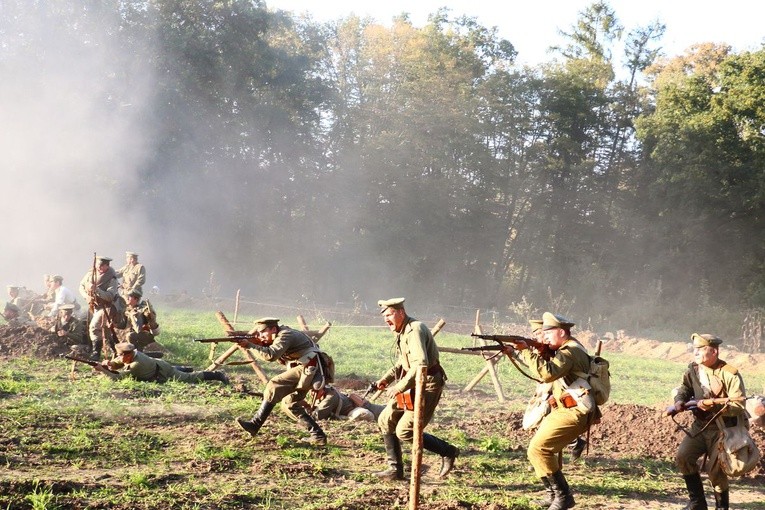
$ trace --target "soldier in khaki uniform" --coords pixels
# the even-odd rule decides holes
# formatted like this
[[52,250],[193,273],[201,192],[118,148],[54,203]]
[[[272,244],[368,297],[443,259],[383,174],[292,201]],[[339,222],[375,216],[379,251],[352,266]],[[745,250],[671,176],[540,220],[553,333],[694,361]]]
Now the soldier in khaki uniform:
[[126,263],[123,267],[116,271],[117,277],[123,279],[120,288],[120,295],[126,300],[131,291],[135,291],[142,292],[142,287],[146,281],[146,271],[144,266],[138,262],[138,254],[129,250],[126,254]]
[[73,314],[75,307],[73,304],[64,304],[58,306],[57,317],[54,324],[50,329],[50,332],[55,334],[59,337],[67,337],[67,345],[85,345],[90,344],[86,331],[85,323],[81,320],[77,319]]
[[[745,397],[744,383],[738,370],[719,358],[719,346],[722,342],[721,338],[708,334],[699,334],[692,334],[694,361],[688,366],[674,400],[676,411],[681,411],[689,400],[699,400],[711,398]],[[693,412],[695,419],[690,430],[691,436],[686,436],[680,444],[676,457],[676,463],[685,480],[690,500],[685,510],[706,510],[707,506],[697,461],[703,454],[711,454],[721,432],[714,417],[720,412],[725,427],[736,426],[739,420],[748,421],[744,402],[729,402],[723,411],[723,405],[705,406],[700,403]],[[716,509],[729,509],[729,480],[716,461],[708,470],[708,477],[714,489]]]
[[230,382],[224,373],[219,371],[199,371],[189,372],[180,370],[166,361],[150,357],[143,353],[138,351],[133,344],[123,342],[115,346],[117,354],[113,360],[94,365],[94,369],[115,380],[130,378],[140,381],[163,383],[172,380],[189,383],[196,383],[202,381],[219,381],[225,384]]
[[278,361],[289,366],[287,370],[269,380],[265,389],[261,406],[251,420],[237,417],[237,423],[252,436],[256,435],[276,405],[281,401],[286,411],[309,431],[310,435],[306,442],[319,445],[326,445],[327,439],[325,433],[314,419],[307,412],[303,404],[309,391],[323,389],[326,383],[325,373],[327,369],[322,360],[322,354],[318,346],[303,332],[279,324],[279,319],[266,317],[257,320],[255,330],[259,335],[260,343],[255,344],[244,341],[241,345],[251,350],[254,355],[268,362]]
[[[378,418],[378,426],[382,432],[389,468],[374,474],[380,478],[390,480],[400,480],[404,479],[401,442],[411,443],[413,441],[414,415],[413,408],[404,408],[398,402],[397,395],[413,394],[416,382],[417,371],[420,367],[427,366],[427,375],[424,390],[423,422],[426,426],[430,421],[439,402],[446,379],[446,375],[439,362],[438,348],[430,331],[425,324],[407,315],[404,306],[404,297],[377,301],[384,319],[389,328],[396,335],[396,352],[398,359],[395,365],[379,380],[375,383],[377,388],[381,390],[387,389],[388,403]],[[443,478],[450,472],[459,453],[456,447],[430,434],[423,433],[423,447],[440,456],[442,461],[439,476]]]
[[92,359],[99,359],[103,347],[103,343],[106,336],[110,352],[115,354],[114,345],[116,341],[111,332],[115,320],[122,310],[117,309],[117,303],[119,284],[115,270],[110,266],[111,258],[102,256],[96,256],[96,268],[95,277],[92,269],[87,272],[82,279],[79,286],[80,293],[92,308],[93,312],[89,325],[89,335],[93,348],[91,355]]
[[159,334],[159,326],[156,320],[156,313],[149,302],[141,300],[142,295],[140,290],[131,290],[127,297],[127,305],[125,311],[126,325],[129,331],[127,337],[127,341],[135,345],[140,352],[148,345],[155,341],[155,336]]
[[338,419],[342,419],[366,421],[376,421],[383,410],[385,406],[370,402],[358,395],[354,394],[347,394],[330,385],[326,385],[324,389],[318,392],[311,415],[318,420]]
[[548,360],[519,343],[520,357],[529,368],[531,375],[536,377],[544,383],[552,383],[551,412],[543,419],[529,444],[527,455],[536,473],[552,496],[552,500],[548,510],[562,510],[574,507],[575,501],[571,490],[562,472],[562,450],[586,431],[597,410],[592,396],[585,392],[572,390],[568,387],[580,378],[576,373],[585,374],[589,372],[590,359],[585,348],[569,333],[575,323],[546,311],[543,315],[543,326],[545,341],[555,354]]

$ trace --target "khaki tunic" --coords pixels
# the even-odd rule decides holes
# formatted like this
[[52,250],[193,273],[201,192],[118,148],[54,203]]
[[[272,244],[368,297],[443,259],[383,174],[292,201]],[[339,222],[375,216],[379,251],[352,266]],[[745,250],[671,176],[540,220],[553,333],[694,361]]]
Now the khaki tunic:
[[[719,360],[712,368],[694,363],[689,364],[675,398],[675,403],[708,398],[737,397],[745,397],[744,383],[737,369],[729,365],[724,360]],[[711,454],[721,431],[714,420],[701,432],[705,425],[722,409],[722,405],[716,405],[709,412],[698,411],[694,413],[695,418],[689,432],[696,437],[685,436],[680,445],[675,459],[677,467],[684,476],[699,472],[697,461],[703,454]],[[729,487],[728,476],[719,468],[719,462],[707,467],[708,477],[716,492],[726,491]],[[721,415],[728,425],[735,425],[737,420],[747,420],[744,402],[731,402]],[[703,389],[698,378],[698,371],[704,371],[710,380],[717,379],[722,386],[719,395],[713,395]]]
[[[424,426],[428,424],[432,418],[441,396],[446,377],[440,366],[438,347],[428,327],[423,323],[408,316],[401,332],[396,334],[396,346],[397,362],[381,379],[388,384],[398,379],[393,387],[401,393],[415,389],[417,372],[420,367],[428,367],[428,374],[425,381],[423,414]],[[413,438],[414,412],[401,409],[395,398],[391,398],[378,418],[378,426],[383,434],[395,434],[400,440],[411,442]]]
[[[116,312],[114,306],[118,295],[119,285],[115,270],[111,267],[103,274],[96,274],[96,287],[95,292],[98,299],[94,305],[94,310],[93,315],[89,324],[89,334],[92,342],[99,342],[103,340],[103,332],[108,318],[114,320]],[[89,270],[82,279],[79,286],[80,294],[84,297],[87,302],[90,298],[90,291],[93,281],[93,270]]]
[[126,326],[130,332],[137,334],[137,339],[133,342],[140,351],[155,340],[155,333],[159,327],[156,321],[156,314],[150,304],[146,301],[141,301],[135,306],[128,305],[125,311]]
[[89,343],[86,333],[86,329],[85,322],[72,316],[66,324],[61,323],[61,318],[57,317],[54,324],[49,331],[58,334],[59,331],[64,331],[68,346],[69,345],[85,344]]
[[119,371],[117,375],[117,379],[130,378],[135,379],[139,381],[163,383],[169,380],[175,380],[183,382],[193,383],[198,382],[203,380],[203,372],[199,371],[193,372],[183,372],[178,370],[165,360],[152,358],[141,352],[136,351],[133,362],[126,365],[122,363],[121,358],[118,356],[111,361],[112,368]]
[[[254,345],[250,350],[256,357],[269,362],[278,361],[289,366],[287,370],[269,380],[264,391],[264,400],[274,403],[282,401],[284,407],[288,414],[294,418],[299,416],[299,408],[301,408],[308,392],[314,387],[314,383],[321,384],[322,374],[317,359],[320,349],[305,333],[285,326],[280,326],[272,344],[268,346]],[[313,366],[304,366],[308,364]]]
[[580,435],[587,430],[589,418],[592,414],[582,411],[579,407],[565,408],[560,399],[566,391],[562,383],[569,385],[577,379],[575,372],[588,373],[590,362],[589,356],[576,339],[571,338],[555,352],[555,356],[548,361],[529,349],[521,350],[521,356],[524,362],[529,368],[530,374],[545,383],[552,383],[552,394],[558,404],[542,421],[529,444],[527,455],[538,477],[546,477],[562,469],[562,450]]
[[127,264],[118,270],[116,271],[117,277],[122,278],[122,282],[120,288],[120,293],[126,298],[130,292],[137,290],[143,294],[142,288],[146,281],[146,272],[145,268],[142,264],[138,263],[136,264]]

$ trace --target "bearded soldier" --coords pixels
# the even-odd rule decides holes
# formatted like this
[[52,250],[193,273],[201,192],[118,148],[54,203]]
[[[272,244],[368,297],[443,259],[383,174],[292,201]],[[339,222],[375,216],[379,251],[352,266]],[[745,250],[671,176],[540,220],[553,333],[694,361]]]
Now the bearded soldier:
[[312,416],[307,413],[304,402],[309,390],[320,391],[327,382],[326,372],[328,368],[322,360],[322,353],[317,345],[303,332],[279,324],[279,319],[266,317],[257,320],[253,333],[258,333],[258,343],[252,343],[245,341],[239,345],[249,348],[254,355],[268,362],[278,361],[288,366],[287,370],[269,380],[264,391],[262,404],[251,420],[237,417],[237,423],[253,437],[257,434],[277,403],[281,401],[286,411],[309,431],[310,435],[306,442],[319,445],[326,445],[327,439],[325,433]]
[[91,357],[95,359],[99,359],[103,346],[104,339],[107,335],[110,352],[114,354],[114,344],[116,340],[112,333],[114,320],[121,311],[116,309],[116,305],[119,289],[119,285],[115,270],[110,266],[111,258],[96,255],[95,274],[92,269],[85,274],[80,283],[79,289],[80,293],[87,301],[92,311],[92,317],[89,324],[89,336],[93,349]]
[[[446,375],[439,361],[438,349],[432,334],[425,324],[407,315],[404,306],[404,297],[377,301],[384,319],[396,338],[397,363],[375,384],[379,390],[387,389],[388,403],[380,415],[377,422],[382,433],[389,467],[385,470],[375,473],[377,477],[388,480],[400,480],[404,479],[401,442],[412,443],[414,435],[414,409],[406,401],[405,395],[411,396],[415,387],[417,371],[420,367],[428,367],[424,391],[423,420],[424,426],[429,423],[439,402],[446,379]],[[438,476],[443,478],[450,472],[459,453],[456,447],[428,433],[423,433],[423,447],[441,457],[441,468]]]
[[144,266],[138,262],[138,254],[129,250],[126,254],[126,264],[116,272],[117,278],[122,278],[122,282],[120,288],[120,293],[126,301],[130,292],[135,291],[142,293],[142,287],[146,281],[146,271]]
[[[747,416],[744,403],[737,401],[709,406],[704,405],[700,400],[712,398],[736,398],[745,396],[744,383],[738,370],[719,358],[719,346],[723,341],[714,335],[693,333],[692,337],[694,360],[688,367],[674,399],[674,407],[677,412],[683,410],[686,403],[691,400],[698,401],[698,406],[693,412],[695,419],[687,436],[681,442],[676,457],[676,463],[683,476],[689,495],[690,501],[684,510],[706,510],[707,506],[697,461],[704,454],[712,454],[713,450],[721,431],[715,418],[720,416],[725,427],[734,427],[742,420],[747,426]],[[721,469],[719,463],[715,462],[708,470],[708,476],[714,490],[716,509],[729,509],[729,483],[727,475]]]

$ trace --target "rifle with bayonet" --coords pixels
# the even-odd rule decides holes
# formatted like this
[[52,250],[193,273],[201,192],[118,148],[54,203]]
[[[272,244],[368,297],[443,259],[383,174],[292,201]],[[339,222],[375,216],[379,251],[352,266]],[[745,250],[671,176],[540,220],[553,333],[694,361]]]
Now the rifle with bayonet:
[[63,357],[69,360],[86,364],[92,367],[101,366],[108,371],[112,373],[117,374],[117,372],[99,362],[92,360],[75,356],[69,355],[64,355]]
[[460,350],[469,351],[501,351],[505,349],[506,345],[517,348],[518,344],[523,344],[537,351],[540,356],[548,360],[552,358],[553,352],[547,344],[538,341],[534,339],[516,335],[489,335],[473,333],[470,336],[482,339],[496,342],[496,345],[489,345],[473,347],[464,347]]

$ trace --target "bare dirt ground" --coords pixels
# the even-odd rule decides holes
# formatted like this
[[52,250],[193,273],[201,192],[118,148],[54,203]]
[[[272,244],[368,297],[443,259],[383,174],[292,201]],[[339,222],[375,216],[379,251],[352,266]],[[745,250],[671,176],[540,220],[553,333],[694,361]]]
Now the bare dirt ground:
[[[673,422],[662,415],[662,410],[636,405],[618,405],[608,404],[601,423],[592,428],[590,456],[603,459],[642,458],[670,462],[682,436]],[[479,411],[492,400],[491,396],[462,396],[464,406],[475,411],[470,420],[450,423],[448,419],[439,421],[439,428],[459,427],[468,437],[485,435],[487,429],[496,429],[497,434],[517,441],[512,448],[521,451],[531,436],[530,432],[521,430],[522,413],[501,411],[487,414]],[[19,328],[0,326],[0,360],[23,355],[49,360],[70,352],[71,348],[66,342],[41,328],[32,326]],[[185,416],[181,408],[149,411],[144,407],[142,415],[133,417],[145,429],[173,427],[191,442],[197,439],[201,441],[230,440],[230,432],[217,438],[196,422],[205,420],[198,409]],[[680,361],[688,360],[688,345],[663,343],[645,339],[616,338],[609,342],[608,350]],[[49,473],[60,487],[93,484],[105,479],[119,479],[119,468],[101,470],[55,465],[55,473]],[[381,460],[379,455],[353,447],[357,434],[374,433],[373,427],[354,429],[345,422],[342,434],[332,435],[332,441],[348,451],[348,461],[362,469],[379,466]],[[29,458],[24,461],[25,468],[0,468],[0,491],[28,492],[29,469],[46,472],[47,460]],[[733,504],[747,504],[746,508],[757,508],[763,497],[763,491],[753,488],[765,484],[765,457],[756,469],[745,477],[749,488],[737,488],[731,496]],[[356,506],[342,505],[334,508],[349,510],[365,508],[384,508],[406,503],[407,497],[406,488],[366,491],[364,502]],[[209,479],[230,476],[230,466],[220,459],[178,467],[180,471],[196,471]],[[656,501],[625,501],[620,505],[592,503],[589,508],[627,509],[648,508],[666,508],[667,504],[681,503],[682,498]],[[320,473],[324,483],[352,491],[354,485],[363,485],[364,481],[356,481],[345,473],[329,471]],[[737,366],[762,367],[765,355],[748,355],[730,350],[721,356]],[[313,469],[311,465],[292,458],[289,464],[279,466],[284,477]],[[461,502],[426,504],[420,508],[443,510],[463,508],[506,508],[487,506],[463,506]],[[350,379],[338,381],[338,386],[349,391],[363,391],[366,382]],[[250,475],[267,474],[275,467],[270,460],[253,464]],[[9,465],[14,447],[14,438],[1,438],[0,453],[6,452]],[[765,452],[765,429],[753,428],[751,433],[761,452]],[[424,494],[440,490],[440,483],[431,477],[422,489]],[[238,381],[238,392],[253,394],[242,381]],[[594,345],[595,336],[581,335],[580,340]],[[687,425],[690,416],[686,413],[678,418]],[[275,421],[273,433],[278,434],[280,421]],[[129,417],[124,425],[133,427]],[[244,502],[242,508],[249,508]]]

